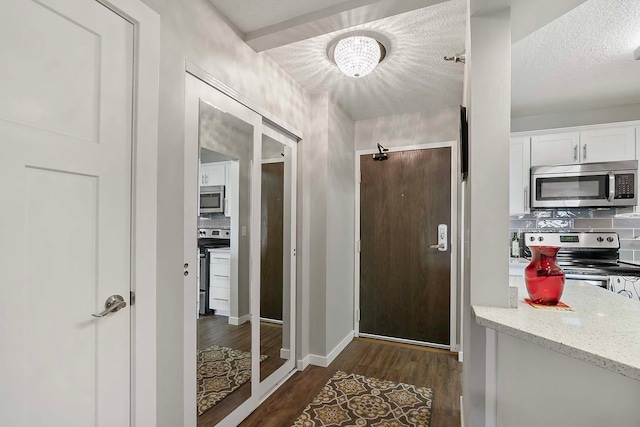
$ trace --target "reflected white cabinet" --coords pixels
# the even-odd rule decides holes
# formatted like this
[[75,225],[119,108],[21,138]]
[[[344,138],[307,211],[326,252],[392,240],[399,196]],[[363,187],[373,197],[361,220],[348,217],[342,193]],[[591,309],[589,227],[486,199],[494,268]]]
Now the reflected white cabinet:
[[210,253],[210,282],[209,305],[211,309],[215,310],[216,314],[226,316],[230,315],[230,249],[209,249]]
[[529,213],[530,209],[530,178],[531,156],[531,142],[530,137],[512,137],[510,141],[510,190],[509,215],[516,215]]
[[612,161],[633,160],[636,158],[635,137],[635,128],[630,126],[628,127],[616,127],[590,130],[580,131],[580,160],[582,163],[589,162],[605,162]]
[[579,163],[580,155],[579,151],[580,137],[579,132],[565,132],[545,135],[538,135],[531,137],[531,166],[550,165]]
[[226,165],[217,163],[210,163],[206,164],[200,164],[200,186],[208,186],[225,185],[226,175]]

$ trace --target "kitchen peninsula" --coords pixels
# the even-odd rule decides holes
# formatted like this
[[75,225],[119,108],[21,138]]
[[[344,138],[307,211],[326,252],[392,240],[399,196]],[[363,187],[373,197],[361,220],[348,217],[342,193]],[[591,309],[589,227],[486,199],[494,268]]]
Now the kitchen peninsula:
[[535,309],[522,300],[527,294],[523,278],[510,277],[510,285],[519,287],[518,309],[481,306],[472,306],[477,324],[486,328],[487,340],[487,369],[487,396],[495,393],[495,417],[497,426],[599,426],[603,425],[628,426],[640,426],[640,307],[640,303],[620,296],[583,281],[567,280],[562,298],[573,310]]

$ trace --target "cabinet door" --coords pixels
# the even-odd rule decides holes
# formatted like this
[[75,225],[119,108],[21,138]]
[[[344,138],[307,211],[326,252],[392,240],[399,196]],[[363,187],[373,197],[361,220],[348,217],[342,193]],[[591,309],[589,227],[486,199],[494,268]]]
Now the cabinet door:
[[226,177],[225,172],[225,165],[215,164],[210,164],[208,169],[209,173],[209,178],[208,185],[212,186],[216,186],[225,185],[225,181]]
[[529,189],[530,181],[531,151],[530,137],[512,137],[510,144],[510,191],[509,214],[516,215],[528,213],[530,208],[530,193]]
[[634,127],[615,127],[611,128],[584,131],[580,132],[580,140],[581,162],[603,162],[635,159],[635,131]]
[[566,132],[562,133],[534,136],[531,139],[531,166],[550,165],[579,163],[579,150],[580,134],[577,132]]

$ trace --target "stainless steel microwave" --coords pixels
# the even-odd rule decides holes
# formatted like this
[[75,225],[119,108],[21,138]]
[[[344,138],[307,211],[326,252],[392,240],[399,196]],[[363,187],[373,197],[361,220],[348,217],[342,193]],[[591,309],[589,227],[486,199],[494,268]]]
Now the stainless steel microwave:
[[200,189],[200,213],[224,213],[224,208],[225,186],[202,186]]
[[638,161],[626,161],[531,167],[531,207],[536,208],[597,207],[612,207],[635,206],[637,202],[637,185]]

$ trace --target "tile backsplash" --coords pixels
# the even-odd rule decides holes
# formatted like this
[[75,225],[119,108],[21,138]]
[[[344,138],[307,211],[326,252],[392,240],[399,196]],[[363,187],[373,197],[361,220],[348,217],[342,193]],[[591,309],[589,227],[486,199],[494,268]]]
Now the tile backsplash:
[[620,243],[620,260],[640,262],[640,215],[633,216],[633,208],[622,208],[620,209],[580,209],[570,210],[566,209],[550,210],[536,210],[527,215],[510,216],[509,226],[510,238],[515,232],[520,236],[525,232],[546,231],[569,231],[584,232],[613,231],[619,233]]
[[203,213],[199,216],[198,227],[230,227],[230,223],[231,217],[226,217],[221,213],[211,213],[207,214]]

